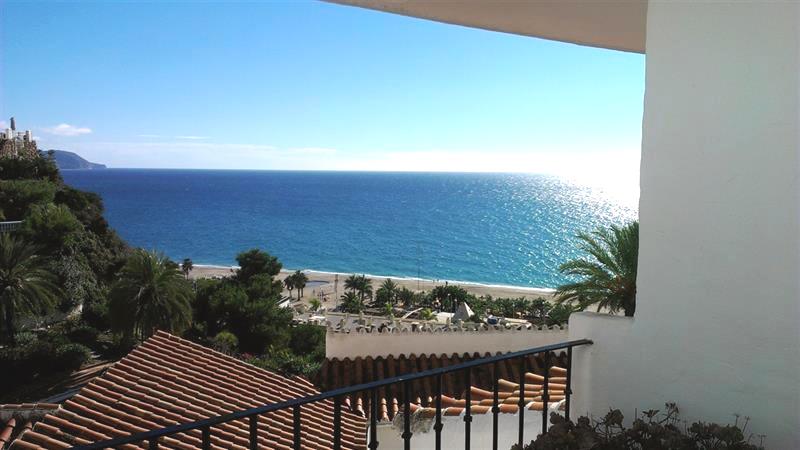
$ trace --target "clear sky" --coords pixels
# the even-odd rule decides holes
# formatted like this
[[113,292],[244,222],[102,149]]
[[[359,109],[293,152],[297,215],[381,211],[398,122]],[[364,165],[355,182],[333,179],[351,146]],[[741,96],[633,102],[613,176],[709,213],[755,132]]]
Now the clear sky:
[[67,149],[112,167],[279,169],[386,170],[571,172],[589,177],[605,170],[607,176],[638,176],[644,80],[644,56],[461,27],[319,2],[229,3],[20,3],[0,2],[1,20],[0,117],[16,116],[18,128],[32,129],[42,148]]

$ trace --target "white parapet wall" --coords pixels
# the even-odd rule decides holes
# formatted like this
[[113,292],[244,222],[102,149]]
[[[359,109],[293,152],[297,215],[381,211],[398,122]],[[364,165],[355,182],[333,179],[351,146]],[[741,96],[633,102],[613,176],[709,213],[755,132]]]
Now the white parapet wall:
[[468,330],[455,327],[441,328],[435,330],[387,329],[382,331],[362,329],[348,329],[344,331],[328,328],[326,335],[326,357],[339,359],[361,357],[383,357],[415,354],[420,355],[440,354],[491,353],[516,351],[565,341],[568,335],[566,327],[507,329],[503,327],[492,328],[484,327]]

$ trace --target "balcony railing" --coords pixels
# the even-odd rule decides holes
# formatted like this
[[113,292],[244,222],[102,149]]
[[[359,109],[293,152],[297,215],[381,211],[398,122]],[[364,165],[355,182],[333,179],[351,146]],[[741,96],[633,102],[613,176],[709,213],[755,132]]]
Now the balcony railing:
[[10,232],[18,230],[22,225],[22,221],[0,221],[0,233],[5,232]]
[[[572,352],[574,347],[593,344],[591,340],[581,339],[543,346],[474,360],[454,365],[422,371],[332,390],[314,395],[235,412],[224,415],[80,446],[72,447],[77,450],[96,450],[126,445],[147,443],[149,449],[159,449],[159,438],[197,430],[201,431],[203,450],[211,450],[211,427],[228,422],[245,419],[249,420],[249,449],[258,449],[258,416],[282,410],[291,410],[293,419],[293,449],[302,449],[301,429],[301,408],[305,405],[332,399],[334,405],[333,424],[333,450],[341,450],[341,418],[343,399],[349,395],[366,391],[371,393],[369,421],[368,449],[375,450],[379,446],[377,428],[379,410],[378,389],[395,384],[403,385],[404,394],[402,410],[404,431],[401,436],[406,450],[412,449],[411,414],[409,387],[410,382],[429,377],[436,378],[435,421],[435,449],[440,450],[442,446],[442,375],[463,371],[469,387],[473,368],[491,365],[493,369],[493,405],[491,409],[493,417],[493,449],[498,450],[499,393],[497,364],[509,360],[519,360],[520,368],[518,443],[522,447],[525,435],[524,416],[526,411],[525,378],[528,356],[544,354],[545,368],[542,389],[542,434],[547,431],[549,403],[548,388],[551,353],[561,350],[567,351],[567,366],[564,416],[570,418]],[[470,450],[471,416],[471,393],[468,387],[465,394],[464,430],[465,449]]]

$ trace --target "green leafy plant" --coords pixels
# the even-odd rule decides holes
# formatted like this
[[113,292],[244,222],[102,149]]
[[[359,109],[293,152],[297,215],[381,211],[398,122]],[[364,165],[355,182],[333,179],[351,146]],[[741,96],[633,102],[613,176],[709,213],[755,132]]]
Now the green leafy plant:
[[592,233],[582,233],[578,234],[579,249],[588,256],[568,261],[560,266],[560,271],[565,274],[578,277],[578,281],[559,286],[556,292],[557,302],[577,304],[582,310],[595,304],[598,311],[604,309],[613,314],[621,310],[627,316],[633,316],[635,311],[637,264],[638,264],[639,230],[638,220],[624,226],[612,226],[608,228],[602,228]]
[[46,265],[44,260],[37,253],[37,248],[33,245],[8,233],[1,233],[0,238],[0,313],[3,319],[0,323],[8,341],[13,344],[19,316],[26,314],[41,314],[53,308],[60,291],[56,283],[56,278]]
[[612,410],[596,421],[584,416],[573,422],[556,413],[551,413],[550,420],[552,425],[546,433],[542,434],[521,449],[518,445],[513,445],[512,450],[636,450],[642,449],[653,450],[710,450],[714,449],[741,450],[756,450],[764,448],[749,441],[753,438],[746,436],[748,419],[741,420],[738,415],[734,424],[724,425],[702,422],[696,422],[688,426],[679,418],[679,411],[675,403],[665,403],[665,410],[647,410],[634,420],[630,427],[624,426],[624,417],[620,410]]
[[112,328],[129,339],[136,337],[142,340],[150,336],[158,329],[177,333],[187,328],[191,322],[191,299],[193,295],[190,284],[183,276],[178,266],[161,253],[137,249],[130,257],[120,272],[118,279],[111,289],[109,309]]

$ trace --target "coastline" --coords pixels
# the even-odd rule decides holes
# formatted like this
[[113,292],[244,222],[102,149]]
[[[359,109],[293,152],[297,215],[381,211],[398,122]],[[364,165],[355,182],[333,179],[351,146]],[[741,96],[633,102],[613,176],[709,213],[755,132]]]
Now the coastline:
[[[400,287],[405,287],[414,291],[430,291],[433,287],[447,283],[459,286],[476,296],[489,295],[496,298],[506,297],[511,298],[525,297],[531,299],[542,297],[548,300],[553,300],[554,289],[491,284],[454,280],[442,280],[420,279],[413,277],[400,277],[369,274],[364,274],[372,280],[375,290],[386,279],[391,279]],[[303,269],[309,279],[303,298],[309,298],[320,292],[330,300],[334,300],[333,296],[335,289],[334,283],[337,275],[339,279],[338,290],[340,296],[344,291],[344,280],[352,274]],[[202,265],[196,264],[189,277],[194,279],[218,277],[231,275],[237,268],[236,266]],[[283,269],[278,277],[282,279],[296,270]]]

